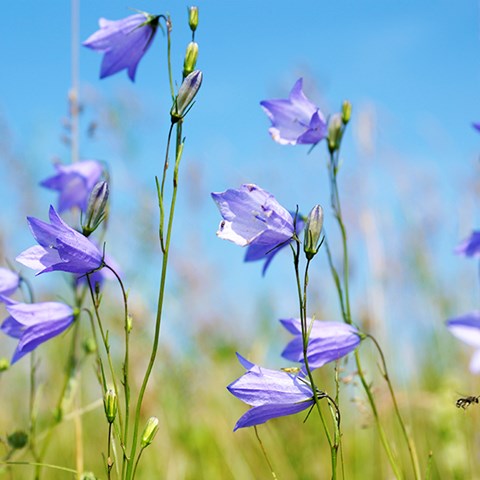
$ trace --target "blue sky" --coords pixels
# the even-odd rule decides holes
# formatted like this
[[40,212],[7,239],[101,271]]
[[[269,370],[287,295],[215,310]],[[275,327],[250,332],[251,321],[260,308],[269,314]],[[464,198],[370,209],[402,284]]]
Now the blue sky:
[[[204,85],[185,125],[186,144],[184,168],[196,190],[185,192],[180,203],[177,236],[178,259],[189,259],[191,269],[208,267],[211,280],[206,296],[210,302],[221,302],[223,310],[233,309],[248,324],[253,323],[259,297],[272,302],[273,315],[286,316],[296,314],[288,257],[271,266],[270,277],[262,281],[259,265],[242,265],[243,252],[239,248],[216,239],[214,234],[220,217],[208,193],[233,187],[251,181],[274,193],[286,207],[308,211],[316,202],[329,206],[323,146],[307,157],[307,149],[277,146],[267,135],[268,121],[258,105],[261,99],[286,96],[297,77],[304,76],[306,94],[328,114],[334,112],[346,97],[354,104],[352,127],[345,139],[343,185],[348,218],[358,230],[355,206],[369,204],[373,215],[394,225],[381,238],[389,255],[403,228],[432,210],[442,219],[441,235],[431,243],[440,275],[467,275],[475,281],[474,267],[451,257],[452,247],[478,223],[478,205],[473,189],[467,190],[465,181],[476,179],[480,136],[471,127],[471,121],[480,121],[478,86],[480,82],[479,2],[469,1],[301,1],[240,1],[199,0],[200,22],[196,38],[200,46],[198,67],[204,71]],[[63,0],[41,2],[24,0],[9,3],[0,20],[2,66],[0,112],[11,133],[12,147],[30,166],[31,174],[23,183],[36,189],[36,182],[48,175],[53,156],[69,162],[68,150],[60,143],[61,119],[66,114],[66,95],[71,83],[70,54],[70,2]],[[100,124],[97,140],[82,143],[82,157],[110,161],[114,182],[113,225],[120,233],[125,224],[121,209],[134,210],[131,204],[150,191],[154,205],[153,175],[158,174],[168,125],[169,98],[166,70],[166,43],[160,32],[153,45],[138,67],[136,84],[131,84],[124,72],[102,81],[98,80],[101,56],[83,47],[80,51],[80,86],[86,109],[81,128],[98,114],[93,99],[104,99],[121,108],[128,104],[136,111],[121,123],[126,142],[114,141]],[[132,3],[101,0],[81,3],[79,40],[84,40],[96,29],[99,16],[115,20],[130,14],[129,7],[156,13],[171,13],[174,24],[172,60],[179,74],[189,33],[186,23],[186,3],[143,1]],[[11,219],[25,192],[12,181],[0,195],[12,208],[4,209],[5,220]],[[23,245],[7,249],[12,256],[31,241],[21,236],[22,222],[12,222],[4,237],[17,239]],[[129,255],[125,260],[133,288],[139,285],[152,295],[156,287],[142,285],[136,264]],[[112,248],[120,257],[133,241],[138,252],[143,246],[130,239],[135,228],[127,226],[120,237],[124,243]],[[330,297],[332,286],[324,263],[318,275],[320,298]],[[55,201],[50,192],[42,192],[31,213],[45,218],[49,202]],[[365,256],[359,236],[352,236],[352,249],[359,259]],[[6,158],[0,160],[0,173],[4,176],[13,174]],[[476,290],[467,296],[466,310],[475,307]],[[361,298],[368,272],[359,280],[357,295]],[[155,270],[145,265],[145,278],[154,278]],[[373,148],[364,147],[370,139]],[[357,262],[363,272],[363,260]]]

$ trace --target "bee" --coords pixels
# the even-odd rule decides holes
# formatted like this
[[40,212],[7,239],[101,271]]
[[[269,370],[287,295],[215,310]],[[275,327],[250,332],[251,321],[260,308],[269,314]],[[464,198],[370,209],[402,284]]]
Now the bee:
[[474,403],[479,404],[480,396],[466,396],[468,397],[463,397],[459,398],[456,402],[456,407],[464,409],[464,410],[472,404]]

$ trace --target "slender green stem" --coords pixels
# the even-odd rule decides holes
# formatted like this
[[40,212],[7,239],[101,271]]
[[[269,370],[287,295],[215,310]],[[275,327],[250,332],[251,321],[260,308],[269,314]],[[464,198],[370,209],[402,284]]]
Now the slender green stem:
[[113,465],[113,463],[111,457],[111,447],[112,427],[112,423],[109,422],[108,432],[107,449],[107,476],[108,480],[112,479],[111,478],[111,472]]
[[[92,303],[94,308],[95,315],[101,336],[105,349],[110,372],[113,386],[117,398],[119,398],[119,390],[117,384],[115,372],[113,365],[112,358],[110,352],[110,347],[108,339],[103,327],[100,316],[99,312],[98,305],[93,289],[89,275],[87,275],[87,279],[91,296]],[[118,414],[120,429],[123,433],[124,430],[123,425],[123,418],[122,413],[120,407],[118,410]],[[122,438],[122,449],[124,444]]]
[[63,471],[68,473],[77,474],[77,470],[59,466],[51,464],[35,462],[8,461],[0,461],[0,465],[19,465],[41,467],[50,468],[56,470]]
[[135,457],[137,445],[141,408],[147,386],[156,358],[158,348],[164,300],[168,261],[170,244],[173,226],[178,186],[178,171],[183,151],[182,132],[182,122],[177,122],[176,141],[176,155],[175,166],[173,176],[173,188],[171,200],[165,247],[163,254],[162,268],[160,282],[156,316],[154,336],[150,358],[138,396],[135,415],[132,444],[126,475],[126,480],[131,480],[134,478],[132,461]]
[[172,99],[172,103],[175,99],[175,94],[173,80],[173,75],[171,65],[171,37],[172,25],[171,18],[169,15],[166,19],[167,41],[167,57],[169,77],[170,92]]
[[[349,294],[349,261],[346,229],[343,221],[340,198],[337,182],[337,178],[339,159],[339,148],[335,152],[330,151],[329,173],[330,177],[331,199],[331,206],[341,233],[343,254],[343,290],[344,294],[340,297],[343,318],[346,323],[352,324]],[[403,475],[391,448],[380,420],[374,397],[370,387],[366,380],[362,367],[358,350],[355,350],[355,357],[359,378],[364,389],[371,407],[379,435],[383,446],[395,475],[397,479],[402,479]],[[337,273],[334,267],[330,251],[327,249],[327,254],[334,279],[340,296],[342,291],[341,284]]]
[[130,396],[129,373],[129,340],[131,328],[128,309],[128,303],[127,294],[123,283],[119,275],[113,268],[106,264],[105,267],[113,273],[119,284],[122,294],[124,306],[124,319],[125,341],[125,350],[123,368],[123,383],[125,399],[125,418],[123,436],[123,443],[126,447],[128,440],[129,417],[130,411]]
[[381,359],[382,367],[382,374],[387,384],[398,421],[401,427],[402,433],[407,444],[414,474],[415,479],[417,480],[421,478],[420,468],[416,449],[411,437],[408,432],[400,412],[393,387],[387,369],[386,361],[382,350],[377,340],[371,335],[366,335],[370,338],[376,347]]
[[308,259],[305,270],[303,286],[301,281],[299,268],[300,248],[300,244],[297,238],[295,249],[293,247],[294,257],[294,265],[300,311],[300,315],[303,345],[303,355],[305,367],[313,393],[313,398],[327,438],[331,453],[332,480],[336,479],[337,456],[338,446],[336,439],[333,439],[324,419],[319,402],[318,392],[309,365],[307,352],[308,346],[308,341],[309,333],[307,327],[306,315],[307,309],[307,300],[308,270],[310,262]]
[[144,448],[141,448],[138,455],[133,469],[132,478],[135,478],[136,473],[140,459],[144,450]]
[[277,480],[277,477],[275,473],[272,465],[270,461],[265,448],[261,439],[259,435],[258,430],[256,425],[254,425],[254,429],[256,437],[259,443],[260,448],[262,452],[267,463],[273,478],[273,479]]
[[164,223],[165,219],[164,202],[164,192],[166,177],[169,165],[169,152],[170,148],[171,140],[174,124],[171,123],[168,134],[167,138],[167,142],[164,163],[163,173],[162,177],[161,186],[159,187],[158,183],[158,179],[156,179],[157,189],[157,194],[160,213],[159,230],[159,236],[161,249],[163,254],[165,253],[164,236]]

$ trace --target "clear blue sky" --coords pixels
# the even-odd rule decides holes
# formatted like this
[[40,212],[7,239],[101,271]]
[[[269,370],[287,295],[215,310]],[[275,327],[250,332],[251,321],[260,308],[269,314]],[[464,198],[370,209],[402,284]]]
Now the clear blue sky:
[[[180,256],[203,268],[202,258],[212,264],[210,287],[208,301],[222,301],[252,322],[257,303],[248,304],[247,296],[272,295],[275,316],[295,315],[295,299],[284,279],[291,270],[286,256],[271,267],[270,278],[260,279],[260,266],[242,264],[243,251],[214,237],[219,217],[208,192],[234,187],[245,181],[257,183],[276,195],[286,207],[308,211],[317,201],[328,206],[324,148],[306,156],[306,149],[282,147],[273,143],[267,134],[268,122],[258,103],[264,98],[285,97],[298,76],[305,77],[305,92],[329,114],[337,109],[345,97],[354,104],[353,127],[345,139],[344,200],[355,205],[372,202],[370,206],[378,216],[391,214],[394,224],[390,235],[397,235],[410,211],[413,217],[432,200],[428,187],[437,186],[438,201],[432,208],[443,217],[442,236],[435,246],[436,255],[445,260],[445,274],[451,270],[450,250],[479,221],[478,207],[465,210],[462,206],[477,203],[472,189],[465,201],[463,178],[475,178],[480,136],[469,124],[479,120],[480,51],[479,4],[475,1],[320,1],[263,1],[199,0],[200,22],[196,38],[200,46],[198,67],[204,71],[204,85],[184,129],[187,137],[184,171],[199,174],[197,190],[180,203],[177,243]],[[0,79],[0,112],[12,133],[13,147],[32,167],[31,188],[51,171],[50,164],[53,155],[68,163],[68,150],[59,143],[61,117],[66,113],[66,93],[70,86],[70,1],[60,0],[43,2],[23,0],[6,5],[0,20],[2,72]],[[119,99],[143,107],[122,125],[128,133],[128,146],[115,144],[100,128],[98,141],[82,144],[82,156],[110,161],[115,184],[113,215],[121,216],[122,207],[128,210],[145,188],[154,195],[153,175],[159,172],[168,119],[169,101],[165,63],[166,43],[160,33],[139,66],[134,86],[123,72],[100,82],[98,78],[101,56],[83,47],[80,52],[80,80],[83,99],[106,98],[119,105]],[[97,0],[81,3],[80,41],[97,29],[99,16],[115,20],[131,14],[128,6],[153,13],[171,13],[173,21],[173,61],[179,73],[189,33],[186,23],[186,2],[143,1],[129,2]],[[15,183],[7,184],[1,196],[15,210],[25,192]],[[374,150],[367,152],[357,139],[373,121]],[[44,218],[53,195],[44,192],[33,214]],[[17,238],[22,222],[14,222],[5,237]],[[19,247],[7,248],[12,256],[31,242],[27,237]],[[12,173],[0,158],[0,172],[4,177]],[[331,287],[324,264],[319,278]],[[128,257],[126,271],[135,272],[135,264]],[[397,187],[405,192],[405,200],[396,198]],[[389,237],[384,237],[387,253],[392,254]],[[81,128],[96,112],[87,111]],[[5,219],[12,218],[10,208],[3,207]],[[362,245],[351,247],[361,258]],[[350,221],[358,228],[354,210]],[[116,229],[126,225],[118,218]],[[127,247],[116,247],[119,255]],[[466,303],[465,310],[475,307]],[[156,273],[148,271],[147,279]]]

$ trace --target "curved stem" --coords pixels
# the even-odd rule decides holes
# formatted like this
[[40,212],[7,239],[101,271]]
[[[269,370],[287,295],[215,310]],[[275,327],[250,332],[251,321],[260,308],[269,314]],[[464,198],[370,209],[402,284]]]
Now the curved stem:
[[273,479],[277,480],[277,477],[274,471],[271,463],[268,456],[263,444],[263,443],[258,433],[258,430],[256,425],[254,425],[254,429],[256,437],[258,441],[263,454],[272,475]]
[[372,341],[376,347],[381,359],[382,367],[382,375],[387,383],[390,394],[396,415],[401,427],[402,433],[407,444],[414,474],[415,479],[418,480],[421,476],[417,453],[415,447],[404,422],[400,412],[392,384],[389,377],[385,358],[382,350],[377,340],[372,335],[368,334],[367,335]]
[[130,396],[129,373],[129,340],[131,328],[129,319],[127,294],[123,283],[119,275],[113,268],[106,264],[104,266],[113,273],[117,280],[121,289],[124,306],[124,319],[125,341],[125,351],[123,367],[123,383],[125,399],[125,418],[123,436],[123,442],[126,447],[128,439],[129,418],[130,408]]

